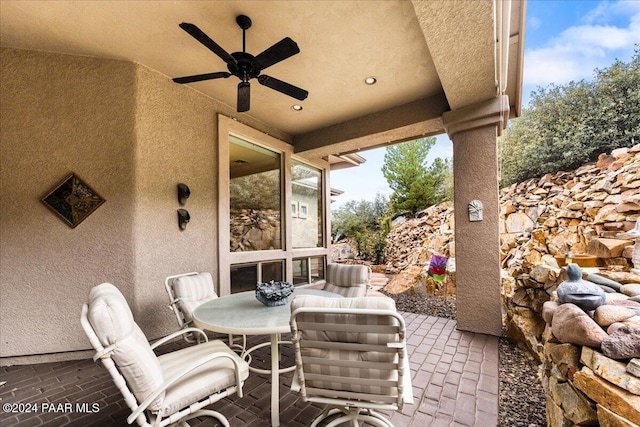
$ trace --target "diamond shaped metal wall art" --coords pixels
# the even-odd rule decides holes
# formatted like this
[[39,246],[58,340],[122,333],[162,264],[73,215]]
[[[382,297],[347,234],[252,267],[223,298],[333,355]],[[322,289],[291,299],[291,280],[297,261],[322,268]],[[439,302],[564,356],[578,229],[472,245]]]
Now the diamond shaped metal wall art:
[[56,186],[45,196],[40,200],[68,225],[73,229],[106,201],[101,196],[87,184],[73,173]]

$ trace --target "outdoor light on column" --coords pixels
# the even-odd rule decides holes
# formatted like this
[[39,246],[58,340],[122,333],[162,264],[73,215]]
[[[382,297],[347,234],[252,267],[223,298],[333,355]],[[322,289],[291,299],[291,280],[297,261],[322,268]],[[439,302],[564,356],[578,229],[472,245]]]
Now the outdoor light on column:
[[483,203],[479,200],[472,200],[468,205],[468,213],[470,222],[483,221]]

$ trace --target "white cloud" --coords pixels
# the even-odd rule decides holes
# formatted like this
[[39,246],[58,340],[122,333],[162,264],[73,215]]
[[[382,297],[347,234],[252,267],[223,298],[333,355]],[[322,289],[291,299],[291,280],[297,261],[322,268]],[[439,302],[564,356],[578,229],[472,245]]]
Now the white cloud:
[[531,17],[528,21],[527,26],[528,29],[532,29],[535,30],[539,29],[542,23],[542,22],[539,18],[535,17]]
[[613,16],[618,15],[622,16],[626,15],[630,16],[635,15],[640,11],[640,3],[636,0],[621,0],[623,1],[613,2],[606,1],[599,3],[597,7],[590,11],[582,17],[582,21],[586,24],[593,24],[598,23],[602,24],[611,22]]
[[[585,24],[569,27],[548,42],[546,46],[527,49],[525,55],[524,84],[545,86],[551,83],[564,84],[572,81],[593,78],[595,68],[604,68],[612,63],[617,58],[625,60],[630,57],[635,45],[640,43],[640,1],[631,2],[601,3],[585,15],[582,20]],[[623,25],[614,25],[610,22],[629,22]]]

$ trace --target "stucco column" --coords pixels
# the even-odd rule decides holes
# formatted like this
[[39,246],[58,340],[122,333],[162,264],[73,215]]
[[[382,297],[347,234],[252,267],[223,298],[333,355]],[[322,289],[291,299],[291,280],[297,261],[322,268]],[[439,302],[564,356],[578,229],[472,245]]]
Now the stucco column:
[[[457,299],[457,329],[500,336],[502,331],[501,297],[500,293],[501,275],[499,247],[499,183],[497,151],[497,137],[501,132],[508,117],[509,106],[507,96],[500,96],[492,100],[445,113],[443,117],[443,123],[453,143],[456,275]],[[470,218],[469,205],[472,201],[479,201],[483,205],[481,218]]]

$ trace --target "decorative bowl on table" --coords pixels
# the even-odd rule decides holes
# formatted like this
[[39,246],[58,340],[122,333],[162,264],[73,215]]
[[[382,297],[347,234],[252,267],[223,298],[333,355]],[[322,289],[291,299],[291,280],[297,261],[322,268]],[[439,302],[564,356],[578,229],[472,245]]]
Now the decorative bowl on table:
[[289,282],[271,281],[264,283],[258,283],[256,287],[256,299],[267,306],[279,306],[287,304],[294,291],[294,286]]

